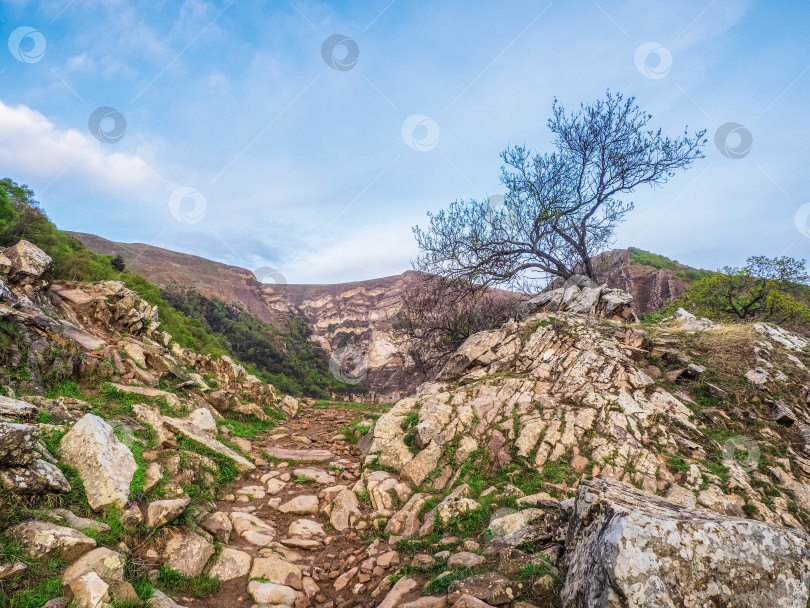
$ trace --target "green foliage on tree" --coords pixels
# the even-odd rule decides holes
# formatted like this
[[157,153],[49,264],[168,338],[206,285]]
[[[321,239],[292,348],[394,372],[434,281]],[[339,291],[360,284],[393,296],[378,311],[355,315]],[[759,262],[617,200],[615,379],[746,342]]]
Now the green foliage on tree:
[[[299,396],[305,395],[320,398],[328,398],[330,391],[343,392],[347,390],[346,385],[337,381],[329,372],[329,355],[318,343],[312,340],[312,328],[307,318],[301,313],[296,314],[279,327],[267,324],[254,315],[216,298],[207,298],[195,290],[174,288],[163,290],[163,296],[175,308],[200,321],[208,333],[216,336],[221,344],[243,362],[252,365],[254,373],[283,392]],[[358,386],[351,389],[357,393]]]
[[112,258],[111,263],[112,267],[116,270],[122,273],[126,268],[126,263],[123,257],[119,254]]
[[808,278],[805,261],[784,256],[773,258],[762,256],[753,256],[748,258],[745,266],[738,268],[726,267],[693,283],[681,299],[671,304],[668,308],[673,310],[680,306],[697,315],[722,320],[764,320],[785,324],[810,324],[810,308],[808,304]]

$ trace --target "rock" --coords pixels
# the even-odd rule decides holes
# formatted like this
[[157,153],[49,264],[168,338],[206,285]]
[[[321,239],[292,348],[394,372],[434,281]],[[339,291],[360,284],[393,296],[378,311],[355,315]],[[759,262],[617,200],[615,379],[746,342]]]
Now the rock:
[[701,491],[697,497],[697,502],[701,505],[714,511],[722,515],[726,515],[740,518],[744,517],[744,512],[742,508],[746,501],[740,496],[736,494],[725,494],[716,486],[710,485],[707,490]]
[[0,471],[0,480],[7,491],[18,494],[34,494],[65,493],[71,491],[71,486],[58,467],[42,459],[36,459],[28,465],[13,467]]
[[201,527],[210,533],[220,542],[224,544],[228,543],[233,525],[227,515],[220,511],[216,511],[201,522]]
[[305,477],[314,481],[319,484],[328,485],[334,484],[336,480],[333,476],[320,469],[312,468],[297,468],[293,470],[293,474],[297,477]]
[[489,528],[495,535],[504,537],[526,528],[534,522],[543,519],[546,513],[544,510],[530,508],[493,519],[489,524]]
[[26,465],[38,457],[35,448],[41,433],[36,427],[25,424],[17,424],[5,422],[0,422],[0,463],[3,467]]
[[39,408],[33,404],[0,395],[0,417],[6,418],[11,420],[28,419],[33,418],[36,414]]
[[103,547],[99,547],[87,553],[67,568],[62,577],[62,584],[69,586],[72,581],[92,571],[106,582],[110,584],[123,582],[124,578],[125,557],[119,553]]
[[143,491],[147,492],[152,489],[163,480],[164,469],[158,462],[151,462],[148,466],[145,472],[144,477]]
[[68,608],[70,602],[69,598],[65,597],[59,597],[50,600],[43,604],[42,608]]
[[446,608],[447,604],[447,599],[443,596],[425,596],[401,605],[402,608]]
[[359,506],[359,502],[355,493],[347,489],[340,491],[332,502],[328,507],[328,513],[330,517],[330,524],[339,532],[343,532],[351,526],[354,520],[362,516]]
[[312,598],[319,594],[320,590],[318,585],[312,578],[308,577],[304,577],[302,583],[303,590],[305,594],[308,598]]
[[110,600],[109,591],[109,585],[102,580],[95,572],[89,572],[72,580],[68,586],[78,608],[100,608]]
[[133,503],[121,513],[120,518],[122,524],[127,532],[134,532],[144,520],[144,518],[140,508],[137,504]]
[[299,407],[299,401],[292,396],[286,395],[281,401],[278,405],[282,410],[288,418],[294,418],[297,414]]
[[49,517],[56,520],[56,523],[62,524],[80,531],[90,530],[95,532],[108,533],[111,531],[111,527],[104,522],[93,519],[79,517],[69,510],[61,508],[56,508],[47,512]]
[[792,426],[797,420],[795,415],[789,406],[779,399],[773,406],[773,420],[779,424],[786,426]]
[[174,440],[174,435],[164,426],[162,417],[156,407],[152,408],[144,404],[136,404],[132,406],[133,416],[139,421],[150,425],[153,429],[155,433],[155,438],[158,444],[168,443]]
[[159,500],[151,502],[148,507],[146,521],[148,527],[152,529],[160,527],[170,522],[183,513],[190,502],[190,498],[186,497],[170,500]]
[[5,534],[20,542],[23,554],[30,558],[39,559],[59,559],[66,562],[74,561],[89,551],[96,547],[96,542],[79,531],[47,522],[35,521],[27,521],[8,528]]
[[276,606],[280,605],[290,607],[294,605],[297,598],[301,596],[302,594],[287,586],[273,583],[251,580],[248,584],[248,591],[256,602],[261,606]]
[[455,518],[462,514],[475,510],[481,506],[478,502],[469,498],[451,498],[449,497],[436,506],[436,514],[437,518],[442,525],[445,525]]
[[130,449],[118,440],[111,426],[101,418],[92,414],[85,414],[62,439],[60,443],[61,461],[76,469],[82,480],[90,507],[94,510],[99,510],[109,505],[123,507],[127,500],[130,487],[137,465]]
[[447,562],[448,567],[452,568],[465,567],[474,568],[486,562],[486,560],[483,556],[468,552],[458,552],[450,557]]
[[337,577],[333,584],[333,586],[336,591],[340,591],[347,586],[358,572],[360,567],[353,567]]
[[3,253],[10,263],[8,278],[12,283],[29,284],[38,278],[51,267],[52,260],[45,252],[26,240],[20,240],[16,245],[6,248]]
[[437,466],[444,452],[444,447],[434,440],[428,447],[421,451],[412,459],[402,467],[401,471],[402,477],[414,487],[418,487]]
[[225,547],[215,560],[213,565],[210,570],[209,575],[221,581],[225,581],[240,577],[245,576],[250,572],[252,560],[251,556],[247,553],[234,549]]
[[237,437],[231,437],[230,441],[236,445],[244,454],[249,454],[252,448],[252,444],[248,439]]
[[282,460],[295,460],[301,462],[326,462],[334,459],[335,455],[330,451],[321,449],[307,450],[301,450],[277,448],[272,447],[265,450],[269,455]]
[[429,568],[433,566],[437,561],[431,556],[427,554],[417,554],[412,558],[411,563],[412,567],[425,568]]
[[302,590],[302,573],[298,567],[282,559],[275,557],[255,558],[250,574],[250,579],[260,579],[280,585],[285,585],[297,590]]
[[394,608],[403,603],[403,597],[418,589],[418,585],[417,581],[406,576],[398,580],[393,586],[377,608]]
[[197,534],[191,533],[183,533],[174,535],[166,544],[164,551],[164,562],[170,568],[187,577],[192,577],[202,572],[207,562],[214,552],[213,544],[205,538]]
[[452,608],[487,608],[491,605],[471,595],[463,594],[452,604]]
[[13,562],[0,562],[0,581],[7,578],[12,577],[26,570],[27,566],[23,563],[19,561]]
[[199,444],[220,454],[233,461],[238,471],[243,473],[251,471],[255,469],[255,465],[245,458],[210,436],[206,432],[187,420],[168,417],[163,417],[163,422],[168,428],[177,433],[180,433],[189,439]]
[[300,495],[279,506],[279,511],[283,513],[302,514],[317,514],[318,512],[319,502],[317,496],[311,495]]
[[176,603],[170,598],[162,592],[154,588],[153,595],[147,603],[148,608],[187,608]]
[[322,524],[308,519],[298,519],[291,523],[288,530],[288,536],[296,536],[307,539],[318,536],[325,536],[325,532]]
[[140,604],[140,599],[131,583],[127,582],[122,582],[113,589],[113,597],[123,603],[130,603]]
[[217,422],[208,410],[202,407],[195,410],[189,415],[187,420],[192,424],[205,433],[207,433],[212,437],[217,437]]
[[562,596],[564,605],[577,608],[620,603],[628,608],[658,606],[744,606],[752,608],[782,606],[805,607],[808,594],[806,581],[810,575],[810,554],[807,536],[802,533],[751,520],[735,520],[703,510],[685,508],[616,481],[602,479],[580,482],[574,513],[568,531],[566,546],[569,564]]

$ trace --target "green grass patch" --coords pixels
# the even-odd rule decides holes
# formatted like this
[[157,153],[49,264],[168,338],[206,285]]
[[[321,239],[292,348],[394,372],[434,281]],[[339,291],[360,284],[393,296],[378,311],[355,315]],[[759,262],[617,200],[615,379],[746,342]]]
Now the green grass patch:
[[184,576],[177,571],[165,566],[160,571],[157,580],[157,585],[162,588],[170,592],[181,593],[187,594],[197,598],[201,598],[209,596],[217,592],[220,585],[220,581],[203,573],[190,578]]

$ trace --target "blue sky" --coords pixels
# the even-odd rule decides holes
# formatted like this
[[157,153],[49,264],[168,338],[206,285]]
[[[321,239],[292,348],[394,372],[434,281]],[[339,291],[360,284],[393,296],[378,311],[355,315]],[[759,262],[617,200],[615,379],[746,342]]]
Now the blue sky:
[[[49,215],[61,228],[95,233],[114,240],[150,243],[249,268],[276,267],[291,283],[359,280],[403,272],[417,254],[410,227],[453,200],[499,194],[500,150],[516,142],[547,151],[550,139],[546,124],[555,95],[568,107],[600,97],[607,88],[633,96],[667,132],[708,128],[707,157],[661,189],[635,192],[636,208],[617,234],[616,246],[639,246],[705,269],[740,264],[751,254],[809,256],[810,177],[808,159],[810,71],[809,5],[802,1],[558,2],[515,0],[505,3],[386,0],[365,2],[257,1],[128,2],[123,0],[3,1],[0,7],[0,65],[0,173],[32,187]],[[730,121],[741,125],[724,140],[726,156],[714,145],[715,132]],[[337,33],[349,39],[325,55],[338,69],[324,60],[323,43]],[[733,153],[750,133],[751,149]],[[97,111],[95,137],[88,122]]]

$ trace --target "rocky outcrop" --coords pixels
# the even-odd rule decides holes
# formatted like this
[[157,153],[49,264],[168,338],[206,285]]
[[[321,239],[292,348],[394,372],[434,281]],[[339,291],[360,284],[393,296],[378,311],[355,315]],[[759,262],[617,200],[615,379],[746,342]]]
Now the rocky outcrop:
[[730,519],[707,510],[686,508],[614,481],[602,479],[580,484],[566,540],[567,577],[562,596],[566,608],[591,608],[614,605],[629,608],[647,608],[651,606],[719,606],[755,608],[789,607],[803,608],[807,605],[810,576],[810,535],[756,521]]
[[632,307],[633,296],[619,289],[611,289],[605,284],[599,286],[585,276],[575,276],[565,282],[563,287],[547,290],[532,298],[527,304],[527,309],[530,314],[543,311],[550,312],[560,311],[586,315],[594,315],[600,318],[627,321],[635,321],[636,317]]

